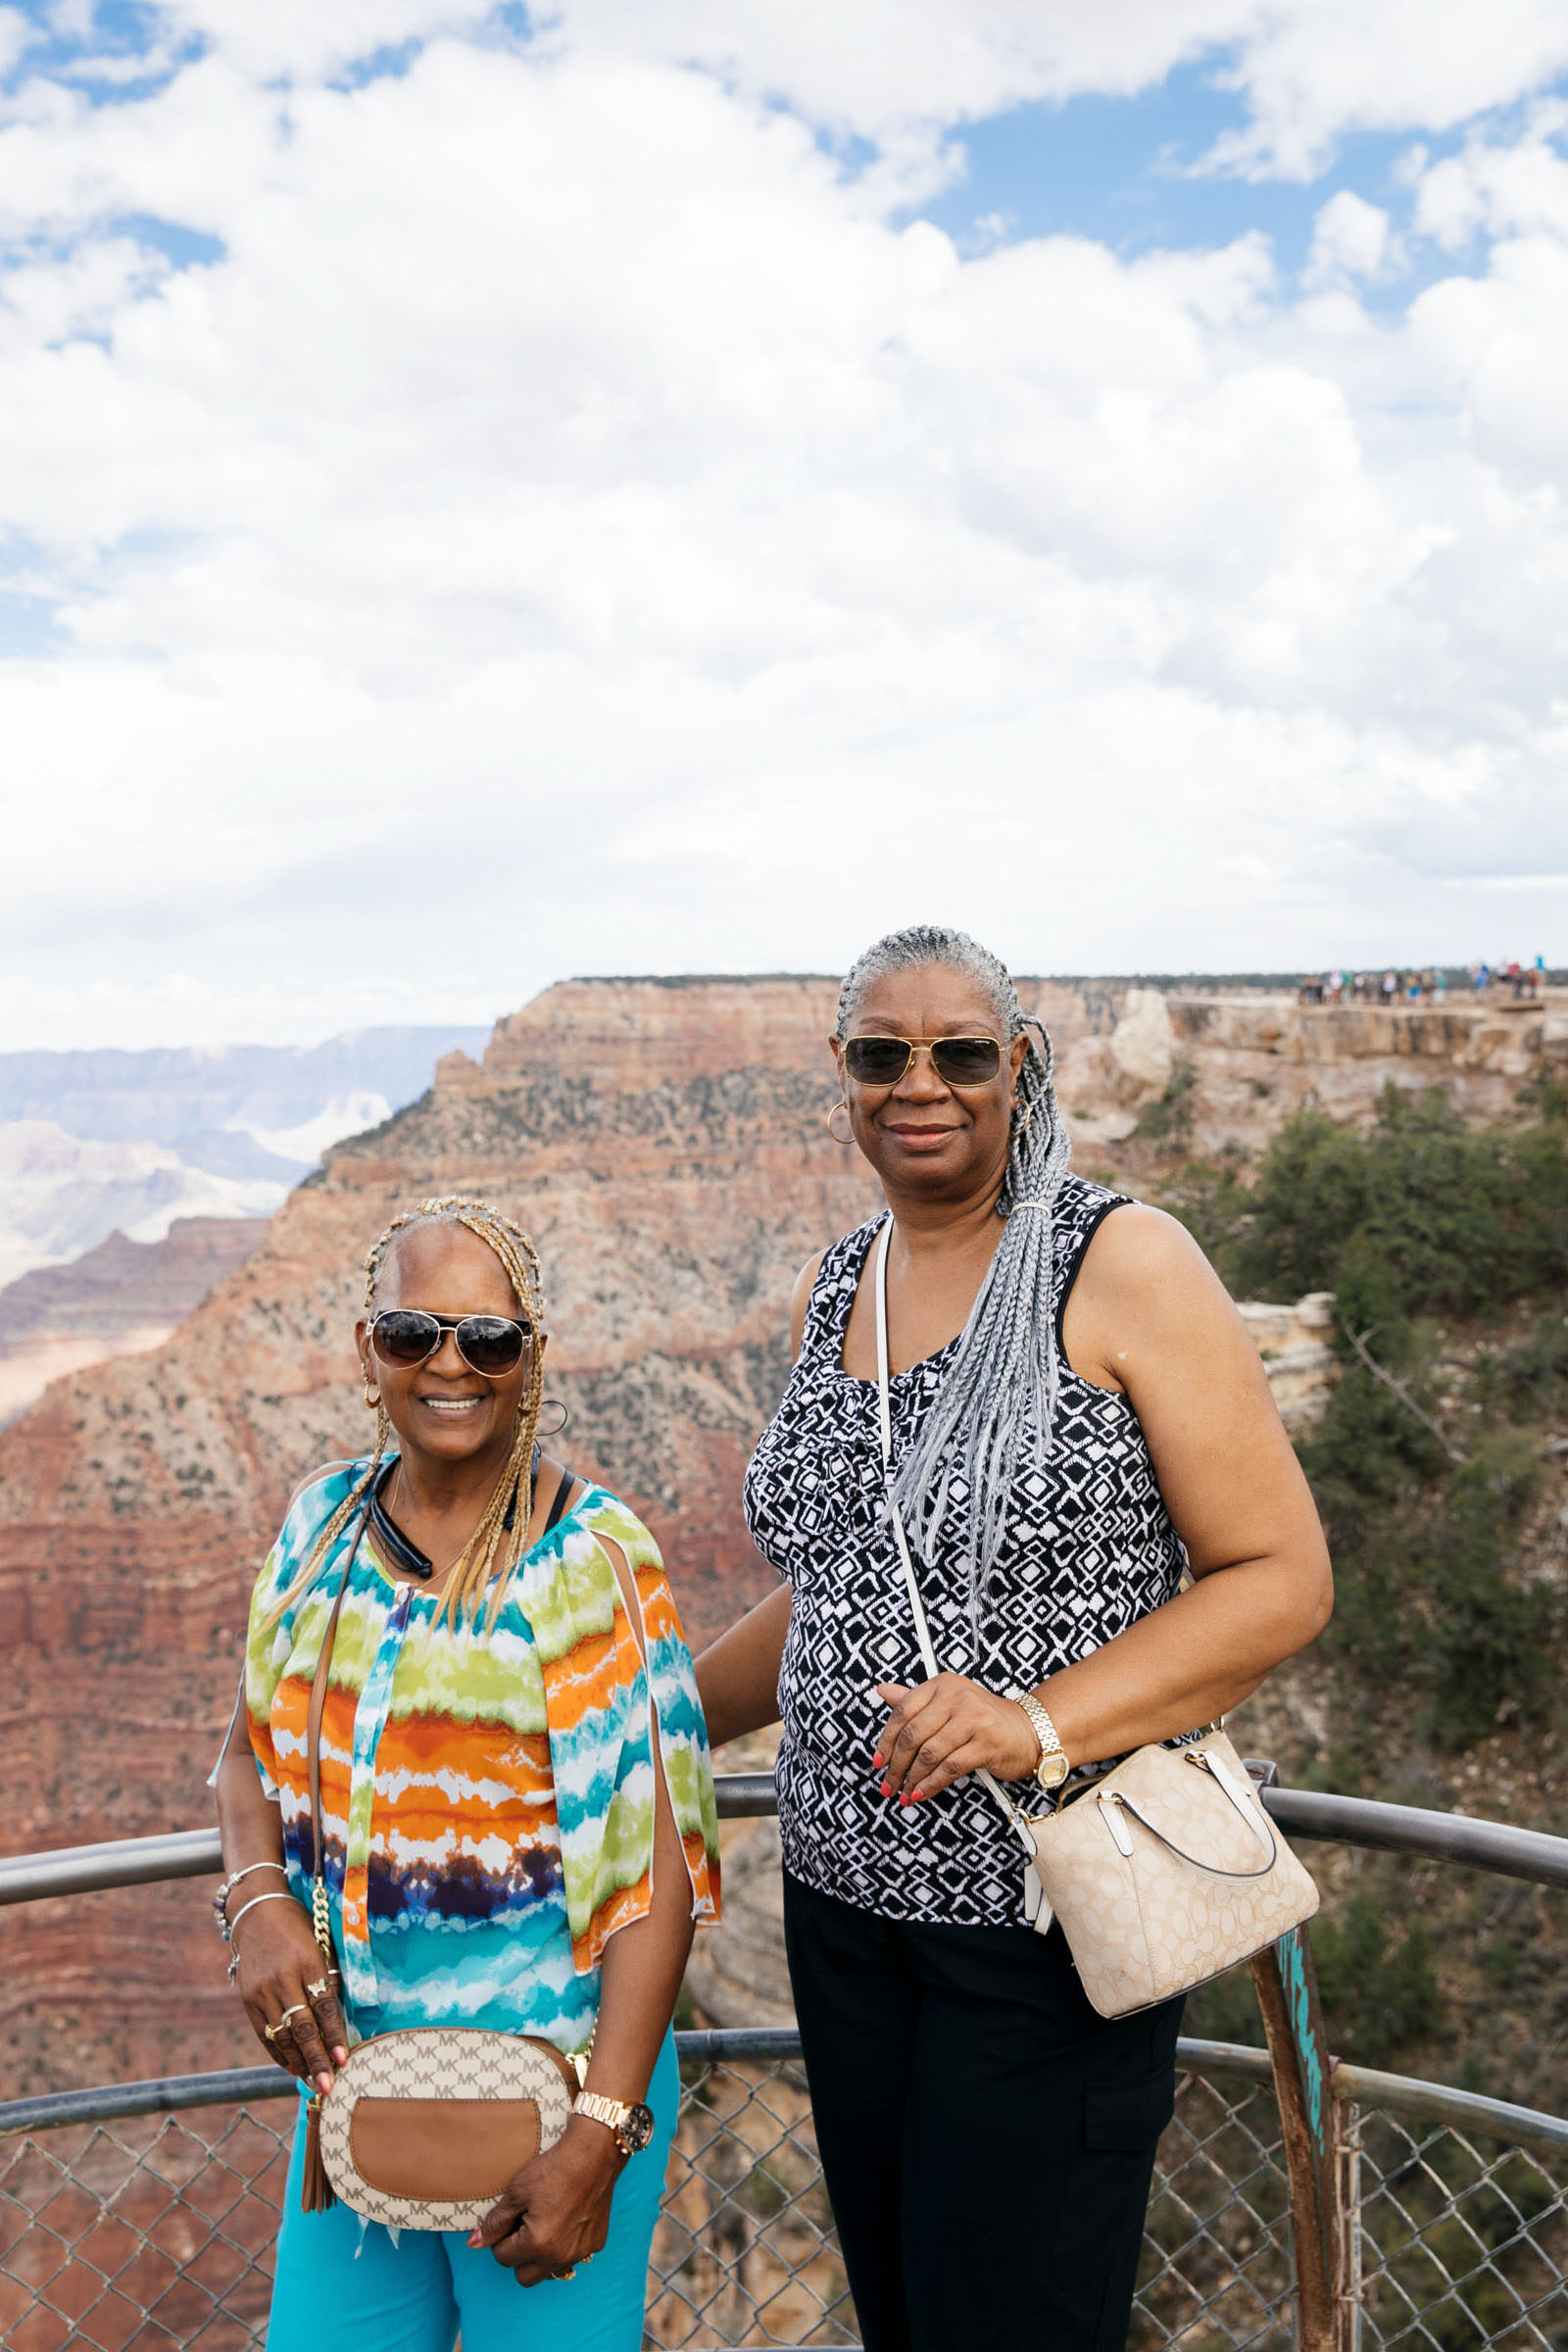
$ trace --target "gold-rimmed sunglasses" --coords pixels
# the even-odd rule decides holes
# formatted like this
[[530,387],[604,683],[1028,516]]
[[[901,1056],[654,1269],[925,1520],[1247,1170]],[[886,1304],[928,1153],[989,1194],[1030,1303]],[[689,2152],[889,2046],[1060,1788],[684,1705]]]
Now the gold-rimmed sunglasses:
[[423,1310],[393,1308],[376,1313],[369,1327],[369,1342],[376,1355],[387,1365],[406,1369],[417,1366],[438,1351],[448,1331],[453,1335],[458,1353],[469,1368],[487,1378],[500,1378],[514,1369],[534,1345],[533,1331],[514,1319],[484,1314],[454,1316]]
[[995,1081],[1001,1067],[1003,1048],[995,1038],[984,1036],[951,1036],[924,1043],[892,1036],[872,1035],[850,1038],[843,1045],[844,1067],[850,1078],[862,1085],[888,1088],[903,1079],[917,1053],[928,1054],[937,1078],[950,1087],[978,1087]]

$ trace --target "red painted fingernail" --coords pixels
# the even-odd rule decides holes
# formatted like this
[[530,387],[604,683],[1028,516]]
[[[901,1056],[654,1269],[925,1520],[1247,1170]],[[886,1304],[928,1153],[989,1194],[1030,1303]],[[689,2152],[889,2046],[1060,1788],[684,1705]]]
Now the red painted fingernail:
[[891,1786],[885,1779],[881,1786],[881,1794],[884,1798],[888,1798],[892,1796],[893,1792]]
[[872,1759],[874,1767],[880,1770],[883,1766],[884,1762],[884,1758],[879,1751],[874,1750]]
[[923,1788],[917,1787],[911,1793],[910,1802],[917,1802],[921,1800],[924,1794]]

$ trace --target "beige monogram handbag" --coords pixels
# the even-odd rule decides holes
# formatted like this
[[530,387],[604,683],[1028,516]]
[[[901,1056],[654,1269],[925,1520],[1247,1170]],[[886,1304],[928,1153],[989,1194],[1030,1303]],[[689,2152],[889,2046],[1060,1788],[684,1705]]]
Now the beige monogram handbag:
[[1121,2016],[1190,1990],[1255,1953],[1316,1913],[1320,1897],[1311,1878],[1276,1831],[1228,1738],[1217,1728],[1186,1746],[1146,1745],[1051,1815],[1029,1820],[1035,1869],[1046,1901],[1036,1925],[1059,1918],[1087,1995],[1101,2016]]
[[471,2230],[489,2211],[519,2168],[561,2137],[569,2117],[578,2082],[570,2061],[547,2042],[531,2037],[468,2028],[414,2028],[363,2041],[352,2051],[320,2109],[320,2155],[332,2189],[354,2211],[394,2229]]
[[[1184,1993],[1245,1960],[1316,1913],[1320,1895],[1311,1878],[1277,1832],[1230,1740],[1218,1727],[1182,1746],[1145,1745],[1050,1815],[1030,1816],[1018,1809],[991,1774],[975,1774],[1004,1815],[1027,1854],[1024,1912],[1041,1934],[1059,1920],[1090,2003],[1104,2018],[1124,2015]],[[882,1455],[888,1507],[927,1676],[939,1673],[907,1540],[893,1492],[885,1267],[892,1217],[879,1236],[874,1273]]]

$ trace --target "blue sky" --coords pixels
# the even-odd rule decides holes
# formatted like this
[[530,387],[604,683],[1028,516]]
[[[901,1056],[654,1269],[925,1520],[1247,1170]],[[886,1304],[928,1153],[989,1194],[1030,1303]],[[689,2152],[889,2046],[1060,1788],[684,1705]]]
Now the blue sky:
[[[1568,7],[1539,0],[1436,15],[1408,0],[1131,0],[1118,12],[1026,0],[863,0],[852,45],[835,16],[756,0],[562,0],[535,15],[457,0],[181,0],[167,8],[36,0],[0,10],[0,713],[12,751],[7,820],[26,907],[0,947],[0,1042],[11,1045],[308,1039],[362,1020],[484,1019],[566,970],[830,967],[935,899],[1030,969],[1217,969],[1545,953],[1568,960],[1568,806],[1559,651],[1568,622]],[[449,950],[426,965],[388,955],[376,895],[416,891]],[[475,871],[516,874],[526,920],[474,922]],[[959,816],[965,857],[932,858]]]
[[[1241,93],[1221,87],[1222,63],[1214,61],[1176,70],[1156,86],[1132,96],[1086,94],[1062,102],[1037,101],[964,127],[954,136],[966,164],[958,184],[918,210],[960,243],[981,244],[1064,234],[1093,240],[1129,259],[1152,250],[1214,247],[1250,234],[1268,238],[1282,272],[1298,273],[1308,261],[1317,214],[1328,198],[1346,188],[1388,210],[1406,226],[1412,199],[1405,172],[1414,142],[1407,135],[1362,132],[1344,137],[1324,169],[1306,177],[1243,177],[1204,163],[1222,135],[1244,129],[1249,113]],[[1382,303],[1403,302],[1444,266],[1439,256],[1423,249],[1395,284],[1375,290]],[[1457,131],[1421,143],[1431,161],[1459,150],[1465,134]]]

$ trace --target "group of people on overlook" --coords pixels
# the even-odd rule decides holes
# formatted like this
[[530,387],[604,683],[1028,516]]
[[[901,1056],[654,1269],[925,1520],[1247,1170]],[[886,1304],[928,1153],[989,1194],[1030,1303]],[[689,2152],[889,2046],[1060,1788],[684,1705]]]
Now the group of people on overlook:
[[[1351,971],[1336,968],[1302,975],[1298,994],[1304,1004],[1366,1003],[1394,1006],[1402,1003],[1442,1006],[1448,1000],[1450,976],[1446,966],[1403,969],[1393,967]],[[1462,977],[1476,1003],[1491,995],[1505,994],[1515,1002],[1540,1000],[1549,982],[1545,957],[1539,953],[1529,964],[1516,959],[1495,965],[1480,959],[1466,968]]]
[[[670,2023],[693,1932],[719,1916],[711,1748],[776,1723],[787,1950],[820,2157],[866,2352],[969,2352],[1025,2339],[1066,2352],[1111,2352],[1125,2340],[1154,2147],[1172,2109],[1180,2000],[1106,2020],[1087,2002],[1061,1933],[1026,1924],[1022,1855],[976,1775],[1034,1811],[1071,1796],[1134,1748],[1186,1736],[1234,1707],[1327,1621],[1331,1575],[1316,1513],[1244,1322],[1182,1226],[1072,1172],[1048,1041],[996,957],[960,931],[921,924],[878,940],[850,967],[827,1047],[837,1086],[830,1132],[875,1170],[887,1207],[803,1266],[790,1303],[792,1373],[745,1476],[745,1515],[778,1589],[693,1660],[668,1567],[625,1503],[539,1444],[547,1354],[543,1269],[528,1234],[492,1204],[458,1197],[411,1204],[370,1247],[356,1341],[376,1440],[359,1459],[308,1469],[254,1587],[241,1693],[215,1774],[227,1878],[217,1904],[238,1995],[267,2052],[326,2106],[353,2048],[401,2028],[463,2025],[538,2037],[580,2065],[571,2116],[469,2231],[390,2229],[339,2203],[304,2210],[305,2102],[276,2257],[270,2352],[630,2352],[642,2342],[648,2258],[679,2098]],[[882,1414],[938,1666],[924,1670],[886,1503]],[[870,1268],[885,1244],[886,1406]]]

